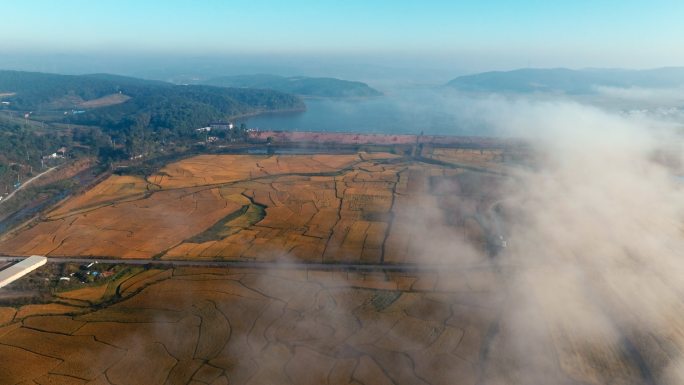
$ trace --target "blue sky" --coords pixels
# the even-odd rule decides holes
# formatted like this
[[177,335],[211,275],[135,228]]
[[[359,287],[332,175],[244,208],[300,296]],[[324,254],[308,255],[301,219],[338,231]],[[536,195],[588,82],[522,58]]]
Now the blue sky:
[[563,1],[548,0],[412,1],[357,1],[299,1],[295,0],[265,1],[95,0],[29,0],[13,1],[5,0],[0,2],[0,53],[27,52],[71,53],[76,52],[109,52],[185,54],[234,54],[395,55],[441,57],[477,57],[483,63],[514,59],[543,65],[612,66],[621,63],[633,67],[684,64],[684,0],[585,0]]

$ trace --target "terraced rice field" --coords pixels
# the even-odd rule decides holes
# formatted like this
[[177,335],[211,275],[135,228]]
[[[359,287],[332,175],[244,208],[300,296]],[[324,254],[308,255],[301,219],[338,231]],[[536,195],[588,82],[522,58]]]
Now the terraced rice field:
[[[346,155],[291,155],[265,156],[237,155],[202,155],[170,164],[146,178],[114,175],[83,194],[72,198],[45,215],[42,221],[7,236],[0,241],[0,254],[132,258],[193,259],[269,261],[279,260],[336,263],[410,263],[441,259],[441,244],[456,237],[463,240],[464,250],[461,256],[468,261],[475,254],[468,249],[482,250],[485,240],[481,215],[494,198],[491,194],[497,182],[496,176],[452,166],[429,164],[387,153],[361,153]],[[456,159],[482,168],[497,160],[497,153],[480,152]],[[427,223],[434,231],[424,234]],[[474,187],[486,183],[487,189]]]

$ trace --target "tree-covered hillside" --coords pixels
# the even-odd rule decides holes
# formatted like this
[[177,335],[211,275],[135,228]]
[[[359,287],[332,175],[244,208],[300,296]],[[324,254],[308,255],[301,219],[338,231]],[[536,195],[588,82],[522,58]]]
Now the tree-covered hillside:
[[270,89],[303,96],[318,97],[357,97],[380,96],[380,92],[361,82],[344,80],[332,78],[296,77],[284,77],[275,75],[261,74],[247,75],[220,77],[207,80],[202,84],[226,87],[233,87],[263,89]]
[[[197,85],[186,86],[106,74],[84,75],[75,76],[13,71],[0,71],[0,167],[0,195],[13,190],[15,182],[24,180],[53,163],[81,157],[97,157],[105,166],[115,162],[141,159],[184,149],[189,145],[208,141],[208,135],[196,131],[213,121],[226,120],[242,115],[266,112],[301,110],[305,108],[304,102],[296,96],[277,91]],[[231,131],[212,132],[212,140],[220,139],[226,142],[243,138],[245,134],[244,126]],[[66,157],[49,157],[62,147],[68,149]]]
[[8,108],[20,111],[33,111],[37,113],[52,111],[75,109],[84,109],[82,102],[105,97],[114,94],[122,94],[131,98],[119,104],[90,109],[86,113],[70,118],[72,122],[79,122],[111,127],[121,126],[138,114],[146,116],[147,123],[152,128],[185,129],[219,119],[228,119],[233,116],[283,110],[305,109],[303,102],[295,96],[276,91],[264,90],[228,89],[221,87],[199,86],[181,86],[168,83],[104,74],[75,76],[13,71],[0,71],[0,93],[13,94],[2,99],[10,103]]
[[69,139],[55,132],[39,132],[29,129],[9,120],[3,116],[0,116],[0,196],[10,191],[17,180],[22,180],[41,170],[41,161],[43,156],[54,152],[61,147],[69,144]]
[[11,109],[38,111],[53,109],[67,109],[77,107],[80,102],[94,99],[121,92],[131,96],[139,94],[150,88],[155,89],[169,88],[173,85],[160,82],[156,82],[139,79],[106,75],[92,75],[78,76],[16,71],[0,71],[0,93],[12,93],[16,94],[2,99],[11,102]]
[[155,129],[186,130],[202,127],[211,121],[224,120],[241,115],[275,111],[300,110],[305,108],[303,102],[294,96],[279,92],[267,90],[233,89],[204,86],[174,86],[159,88],[147,88],[133,95],[131,99],[124,103],[92,110],[74,116],[73,121],[78,123],[113,128],[124,128],[133,121],[142,119],[145,125]]
[[533,92],[547,92],[573,94],[582,94],[595,93],[601,87],[630,88],[671,88],[684,86],[684,68],[677,68],[673,67],[647,70],[595,69],[574,70],[561,68],[553,69],[522,69],[510,71],[496,71],[458,77],[446,85],[464,91],[528,93]]

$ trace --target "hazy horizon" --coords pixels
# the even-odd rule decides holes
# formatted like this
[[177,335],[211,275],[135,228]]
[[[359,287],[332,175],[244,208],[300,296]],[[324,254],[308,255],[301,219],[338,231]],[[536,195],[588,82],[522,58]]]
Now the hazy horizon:
[[6,54],[0,57],[0,70],[11,70],[73,75],[104,73],[175,82],[183,82],[190,78],[204,79],[223,76],[266,74],[286,76],[332,77],[367,82],[377,86],[426,85],[442,85],[456,77],[492,71],[513,71],[523,69],[561,69],[579,70],[592,69],[645,70],[665,68],[680,68],[684,66],[667,65],[639,67],[621,66],[524,66],[504,66],[476,69],[461,67],[456,63],[420,60],[410,58],[393,60],[358,57],[348,57],[343,60],[329,56],[303,56],[293,57],[260,55],[228,56],[215,56],[151,55],[139,56],[123,54],[106,54],[85,53],[81,54]]
[[684,36],[684,5],[676,0],[582,2],[541,4],[531,1],[444,2],[440,1],[395,3],[387,1],[372,2],[350,1],[344,3],[295,1],[284,4],[274,1],[250,2],[241,1],[196,3],[185,1],[121,1],[114,3],[96,3],[74,0],[57,3],[33,0],[4,4],[0,36],[11,37],[0,40],[0,68],[74,74],[104,72],[163,79],[181,75],[227,75],[264,72],[285,75],[326,76],[378,80],[399,79],[421,83],[439,83],[460,75],[486,71],[522,68],[619,68],[642,69],[684,65],[684,50],[680,49],[679,37]]

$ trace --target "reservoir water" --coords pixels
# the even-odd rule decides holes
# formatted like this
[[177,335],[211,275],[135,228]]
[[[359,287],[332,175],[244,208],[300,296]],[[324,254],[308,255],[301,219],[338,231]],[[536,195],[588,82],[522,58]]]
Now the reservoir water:
[[249,128],[257,128],[263,130],[337,132],[409,134],[455,135],[474,136],[491,136],[495,133],[482,123],[482,119],[473,119],[472,100],[460,95],[437,89],[406,89],[389,92],[379,97],[351,99],[304,99],[308,109],[304,112],[271,114],[250,117],[238,122],[245,122]]

